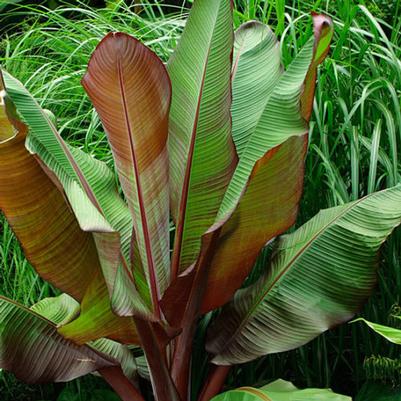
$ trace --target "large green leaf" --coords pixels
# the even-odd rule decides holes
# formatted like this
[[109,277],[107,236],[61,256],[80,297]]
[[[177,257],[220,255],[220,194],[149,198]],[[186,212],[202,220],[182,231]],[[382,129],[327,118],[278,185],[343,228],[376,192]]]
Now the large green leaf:
[[214,1],[195,1],[179,43],[167,66],[172,84],[172,101],[169,125],[170,184],[171,212],[176,224],[176,232],[172,265],[173,278],[194,262],[198,256],[201,242],[200,237],[212,224],[237,161],[235,149],[231,134],[231,91],[230,78],[231,72],[233,36],[231,0],[216,0]]
[[215,355],[213,362],[224,365],[249,361],[261,355],[285,351],[301,346],[329,328],[350,319],[370,293],[376,281],[376,271],[378,260],[378,250],[387,237],[401,221],[401,185],[393,188],[375,193],[354,202],[322,211],[292,234],[284,236],[278,241],[277,248],[267,273],[253,285],[238,292],[231,303],[226,306],[210,328],[207,349]]
[[67,340],[57,333],[57,327],[50,321],[42,317],[38,314],[4,297],[0,297],[0,367],[13,372],[19,379],[28,383],[68,381],[99,369],[106,368],[117,365],[117,361],[86,346],[78,346]]
[[330,389],[310,389],[298,390],[292,383],[282,380],[278,380],[261,388],[244,387],[223,393],[213,398],[212,401],[351,401],[350,397],[345,396],[333,393]]
[[[328,51],[333,29],[331,20],[325,16],[313,15],[314,28],[313,51],[305,72],[305,66],[296,59],[288,70],[294,69],[298,64],[301,75],[293,74],[293,80],[282,80],[286,73],[281,76],[280,59],[277,42],[269,29],[261,24],[253,23],[246,24],[237,31],[237,65],[234,69],[233,86],[233,133],[240,156],[240,165],[243,158],[249,162],[256,148],[255,156],[266,145],[270,146],[276,141],[284,143],[270,148],[253,166],[247,182],[241,193],[235,211],[224,215],[229,217],[222,228],[218,242],[208,273],[208,279],[201,312],[205,313],[226,303],[241,285],[250,272],[262,247],[274,237],[281,234],[295,223],[303,185],[304,161],[308,139],[306,130],[303,135],[291,135],[286,126],[282,126],[281,140],[279,129],[272,120],[267,119],[270,107],[274,109],[279,105],[275,99],[279,92],[274,92],[283,84],[282,91],[297,97],[286,99],[287,103],[293,103],[293,116],[287,115],[280,123],[292,125],[289,121],[303,120],[305,124],[309,123],[316,80],[316,69]],[[300,85],[298,79],[304,79],[301,89],[293,91],[291,85]],[[254,73],[256,83],[250,83],[250,68]],[[244,99],[257,99],[247,108]],[[240,178],[245,171],[236,169],[236,173]],[[263,133],[261,142],[257,137]]]
[[141,259],[132,259],[133,271],[144,270],[152,298],[153,309],[156,315],[160,315],[158,302],[170,281],[169,252],[169,202],[167,141],[168,131],[168,115],[170,104],[170,81],[161,60],[145,46],[131,36],[121,33],[111,33],[102,40],[92,55],[82,83],[98,113],[108,136],[120,181],[133,218],[134,232],[131,249],[138,248]]

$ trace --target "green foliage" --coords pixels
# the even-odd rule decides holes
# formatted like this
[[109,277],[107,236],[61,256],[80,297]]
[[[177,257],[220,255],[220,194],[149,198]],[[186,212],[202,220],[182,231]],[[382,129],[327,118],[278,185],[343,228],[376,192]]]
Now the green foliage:
[[212,401],[283,401],[351,401],[350,397],[343,396],[335,393],[328,389],[311,389],[299,390],[290,382],[282,380],[276,380],[276,381],[260,388],[242,387],[241,388],[224,393],[213,398]]
[[73,389],[68,387],[62,391],[58,397],[56,401],[120,401],[120,399],[113,391],[109,390],[104,390],[96,389],[92,391],[84,390],[79,394]]
[[374,355],[365,359],[363,366],[366,374],[366,378],[371,381],[378,383],[384,383],[392,387],[397,387],[401,381],[401,358],[392,358],[380,356],[374,356]]
[[401,390],[396,387],[387,386],[383,384],[373,382],[365,383],[355,399],[355,401],[401,401]]

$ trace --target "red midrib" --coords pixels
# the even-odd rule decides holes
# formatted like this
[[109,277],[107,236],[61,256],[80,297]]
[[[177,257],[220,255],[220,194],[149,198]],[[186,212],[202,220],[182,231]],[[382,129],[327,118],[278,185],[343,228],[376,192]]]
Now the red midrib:
[[134,169],[139,206],[143,231],[145,244],[151,290],[152,299],[155,313],[158,318],[160,318],[159,296],[154,264],[147,220],[146,213],[144,206],[143,196],[140,181],[137,162],[132,137],[132,132],[130,122],[128,116],[126,97],[124,87],[123,77],[121,65],[121,60],[119,59],[117,63],[118,67],[118,77],[119,81],[125,120],[128,133],[128,139],[130,146],[130,152]]

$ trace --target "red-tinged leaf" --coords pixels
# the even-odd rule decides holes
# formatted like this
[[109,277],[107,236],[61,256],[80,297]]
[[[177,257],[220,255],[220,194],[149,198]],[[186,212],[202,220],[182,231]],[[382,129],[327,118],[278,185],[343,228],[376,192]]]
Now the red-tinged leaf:
[[209,270],[204,298],[201,310],[205,313],[218,307],[227,302],[241,285],[250,272],[262,247],[270,240],[285,231],[295,223],[300,198],[302,193],[304,170],[304,161],[307,145],[307,135],[291,138],[281,145],[269,152],[257,162],[250,177],[249,183],[238,206],[233,214],[224,225],[221,231]]
[[[212,261],[204,273],[208,277],[201,311],[205,313],[226,303],[240,286],[251,270],[260,250],[269,240],[285,231],[295,222],[303,181],[303,165],[307,142],[305,121],[309,119],[315,84],[311,77],[315,76],[317,67],[326,53],[332,34],[332,25],[329,19],[314,16],[315,38],[311,40],[280,79],[275,89],[271,90],[268,98],[265,103],[259,102],[265,108],[258,112],[254,110],[254,114],[259,120],[255,125],[254,132],[250,132],[241,140],[242,156],[227,193],[214,227],[222,227],[219,239],[216,244]],[[183,319],[186,302],[176,303],[174,299],[181,299],[185,296],[190,297],[191,290],[185,287],[194,285],[196,272],[186,272],[186,276],[179,277],[166,292],[162,305],[166,316],[174,319],[175,324]],[[249,25],[246,30],[257,29],[255,35],[248,34],[244,38],[252,42],[260,36],[261,27],[257,25]],[[270,109],[279,111],[280,107],[285,111],[291,110],[294,115],[286,114],[279,118],[271,113]],[[270,37],[270,33],[262,31],[266,46],[270,46],[274,51],[274,42]],[[244,62],[237,67],[242,68],[250,63],[254,66],[254,60],[243,53]],[[237,71],[236,80],[246,76]],[[280,90],[287,91],[285,96],[280,94]],[[240,109],[238,105],[238,121],[240,121]],[[264,62],[261,68],[267,68]],[[250,125],[246,117],[246,126]],[[266,153],[261,153],[265,147]]]
[[[94,179],[93,174],[88,182],[67,146],[34,100],[18,81],[6,74],[7,88],[20,107],[18,110],[30,124],[29,146],[35,157],[26,150],[25,143],[27,126],[19,120],[14,107],[3,90],[2,114],[8,116],[7,120],[2,120],[3,124],[15,125],[16,136],[0,144],[0,175],[5,178],[0,181],[0,205],[21,243],[27,257],[41,276],[63,291],[86,304],[90,303],[92,308],[99,313],[98,319],[109,317],[108,327],[116,327],[115,339],[119,333],[126,333],[132,329],[132,321],[127,325],[128,320],[120,321],[111,311],[104,279],[100,273],[102,268],[119,262],[119,235],[105,220],[95,194],[106,193],[112,200],[115,192],[110,186],[110,177],[104,169],[104,165],[85,155],[92,162],[91,169],[95,169],[102,173],[102,179]],[[78,173],[82,187],[68,175],[69,169]],[[114,203],[113,211],[118,213],[118,219],[125,208],[119,204]],[[88,291],[88,287],[95,284],[102,289],[98,294]],[[99,338],[97,330],[92,330],[91,339]],[[92,190],[91,185],[95,180],[98,193]],[[99,196],[102,205],[110,202]],[[43,157],[43,162],[36,158],[37,152]],[[66,195],[60,192],[62,181]],[[105,243],[98,251],[99,240]],[[54,150],[54,154],[48,153],[47,148]],[[91,300],[84,298],[93,293]],[[134,330],[130,337],[136,339]],[[125,334],[122,340],[127,341]],[[86,174],[90,170],[85,168]]]
[[92,277],[92,280],[85,294],[81,307],[81,312],[79,317],[71,322],[59,328],[59,333],[65,337],[72,340],[78,344],[84,344],[92,340],[105,337],[127,344],[138,344],[140,343],[134,322],[131,317],[120,317],[114,314],[111,308],[109,296],[103,277],[100,272],[96,276]]
[[[213,226],[202,236],[201,251],[196,263],[190,274],[193,278],[188,295],[188,299],[182,306],[178,305],[177,311],[177,324],[180,322],[183,329],[182,332],[175,342],[174,347],[174,351],[171,369],[171,374],[176,385],[178,391],[182,398],[185,396],[188,387],[192,345],[196,330],[196,323],[198,318],[207,280],[208,267],[213,256],[214,248],[217,239],[221,229],[221,224],[217,224]],[[181,323],[178,318],[182,319]]]
[[[303,185],[304,161],[308,141],[306,128],[304,135],[289,136],[284,127],[282,139],[286,139],[284,143],[271,149],[254,165],[244,194],[234,212],[224,225],[208,274],[208,281],[201,311],[205,313],[222,305],[231,299],[235,292],[241,285],[250,272],[262,247],[270,240],[284,232],[295,223]],[[284,73],[278,87],[284,83],[288,85],[298,85],[299,78],[304,77],[303,85],[299,87],[298,103],[300,117],[307,123],[310,118],[315,88],[317,67],[323,60],[328,52],[333,31],[331,19],[321,15],[313,14],[314,31],[313,52],[310,59],[301,57],[293,63],[306,66],[306,75],[288,74]],[[269,125],[274,125],[273,120],[279,116],[269,118],[268,112],[263,111],[255,128],[256,134],[266,128],[266,136],[274,134],[269,132]],[[274,89],[266,106],[273,108],[279,105],[279,98],[275,99]]]
[[78,346],[67,340],[57,333],[56,325],[34,312],[3,297],[0,297],[0,368],[13,372],[17,378],[28,383],[39,383],[52,381],[59,382],[69,381],[102,368],[106,368],[118,365],[117,361],[106,355],[98,352],[88,346]]
[[[280,234],[294,223],[297,215],[299,199],[302,193],[304,162],[307,143],[307,135],[300,137],[293,137],[280,146],[267,153],[254,167],[247,187],[236,210],[233,214],[210,229],[204,236],[206,238],[219,229],[220,232],[214,240],[213,256],[208,264],[204,265],[201,274],[205,276],[203,285],[204,289],[201,312],[205,313],[226,303],[247,277],[255,262],[261,248],[272,238]],[[192,289],[201,283],[194,283],[198,268],[194,268],[179,277],[166,292],[162,302],[163,310],[170,323],[179,326],[190,298]]]
[[211,2],[203,1],[195,1],[179,43],[167,66],[172,83],[172,101],[169,126],[170,182],[171,213],[176,224],[176,231],[172,261],[172,277],[174,278],[195,262],[200,250],[202,234],[212,225],[215,218],[225,191],[237,163],[237,158],[231,134],[231,118],[230,114],[231,100],[231,76],[233,29],[231,1],[226,0],[216,0]]
[[315,38],[314,57],[305,80],[301,101],[301,114],[306,121],[309,121],[312,111],[315,88],[315,84],[317,76],[317,68],[319,64],[321,64],[328,54],[330,48],[330,44],[333,34],[333,24],[331,19],[324,15],[312,12],[313,21],[314,35]]
[[[170,84],[168,76],[162,63],[155,54],[135,39],[123,33],[113,33],[106,36],[98,46],[92,56],[82,83],[93,103],[100,117],[109,139],[121,184],[133,217],[136,243],[132,243],[132,247],[138,247],[152,297],[154,311],[158,315],[158,301],[169,281],[169,229],[167,135],[170,100]],[[134,271],[138,262],[134,260]]]
[[3,85],[0,109],[2,114],[1,125],[2,132],[13,130],[16,135],[0,143],[0,208],[6,217],[22,245],[26,257],[42,277],[61,290],[70,294],[77,300],[81,300],[96,271],[100,268],[96,248],[92,236],[81,229],[75,217],[62,194],[42,169],[36,160],[25,148],[25,142],[27,131],[27,126],[17,119],[15,112],[7,99],[8,106],[6,111],[6,99]]
[[[101,274],[98,274],[93,280],[84,296],[79,317],[65,325],[59,327],[59,333],[78,344],[84,344],[95,339],[104,337],[126,344],[135,344],[140,345],[140,339],[134,321],[131,317],[121,317],[116,315],[111,307],[107,289],[105,285]],[[180,332],[178,329],[174,329],[155,321],[150,323],[153,328],[159,344],[165,345]]]

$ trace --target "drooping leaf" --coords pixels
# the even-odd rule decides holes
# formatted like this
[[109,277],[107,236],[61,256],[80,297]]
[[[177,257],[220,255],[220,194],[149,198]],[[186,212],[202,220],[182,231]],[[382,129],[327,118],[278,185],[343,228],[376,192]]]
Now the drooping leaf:
[[389,341],[396,344],[401,345],[401,330],[387,326],[376,323],[374,323],[362,318],[359,318],[350,323],[358,322],[362,322],[364,323],[375,332],[385,338]]
[[[67,294],[61,294],[61,296],[46,298],[33,305],[30,309],[45,318],[49,320],[58,327],[74,319],[80,310],[80,306],[78,302]],[[125,374],[130,380],[134,380],[136,377],[136,365],[134,356],[127,346],[125,346],[117,342],[105,338],[101,338],[91,342],[88,345],[98,351],[109,356],[120,363],[121,367]]]
[[53,323],[34,312],[3,297],[0,297],[0,341],[2,345],[0,349],[0,367],[14,373],[19,379],[29,383],[36,383],[52,381],[57,382],[68,381],[99,369],[114,366],[118,363],[113,359],[86,346],[78,346],[67,340],[57,333],[57,328]]
[[231,134],[231,88],[230,81],[232,58],[231,54],[233,37],[231,0],[216,0],[212,2],[199,1],[194,2],[185,28],[178,45],[167,66],[172,84],[172,102],[170,116],[169,129],[170,185],[171,212],[176,224],[176,232],[172,262],[172,274],[174,278],[181,272],[195,262],[200,250],[201,236],[212,224],[237,161],[235,149]]
[[270,384],[261,388],[243,387],[223,393],[213,398],[212,401],[351,401],[350,397],[337,394],[328,389],[310,389],[298,390],[292,383],[282,380],[278,380]]
[[[51,261],[52,277],[45,271],[46,265],[40,267],[33,263],[40,275],[60,289],[81,301],[85,296],[85,305],[91,305],[92,314],[88,317],[85,308],[81,309],[80,321],[74,323],[74,330],[70,330],[71,338],[77,341],[79,336],[87,341],[97,338],[98,333],[94,328],[97,322],[108,322],[102,327],[112,332],[103,332],[102,336],[112,335],[115,339],[125,342],[136,342],[135,328],[131,319],[121,320],[112,313],[106,286],[112,291],[113,276],[128,263],[120,250],[120,230],[122,240],[126,239],[131,222],[129,213],[125,204],[119,198],[112,175],[104,164],[76,150],[72,150],[62,139],[49,117],[19,81],[4,72],[4,78],[8,94],[17,107],[19,113],[29,126],[29,134],[27,145],[31,152],[38,155],[43,176],[53,183],[53,187],[64,191],[71,207],[76,215],[76,220],[59,192],[58,209],[64,204],[61,215],[65,215],[65,208],[70,214],[79,230],[92,232],[92,236],[85,233],[92,243],[94,239],[97,247],[85,245],[85,240],[68,236],[75,251],[86,252],[92,249],[93,257],[88,263],[90,270],[89,274],[84,274],[85,264],[71,256],[75,254],[63,245],[61,252],[61,259]],[[138,313],[144,316],[150,313],[145,303],[134,288],[132,292],[133,303]],[[42,220],[43,215],[63,222],[65,218],[37,210],[37,218]],[[59,264],[69,269],[65,276],[69,280],[76,280],[67,286],[61,282],[64,270],[60,269]],[[39,194],[32,180],[27,180],[25,175],[25,181],[20,183],[32,182],[36,198]],[[57,242],[52,236],[46,235],[52,245],[56,246]],[[16,183],[14,183],[12,191],[17,197]],[[50,223],[43,219],[45,228],[51,227]],[[92,288],[99,289],[98,293],[89,289],[89,283]],[[134,332],[130,341],[127,336],[129,332]],[[69,232],[64,227],[63,231],[67,237]],[[100,273],[100,265],[106,280]],[[92,330],[84,333],[85,327]],[[118,338],[119,334],[124,333],[122,338]],[[73,262],[75,267],[69,267]],[[85,323],[80,329],[81,322]],[[25,240],[21,240],[23,247]],[[23,148],[23,139],[20,146]],[[67,262],[61,262],[65,258]]]
[[238,292],[232,301],[225,307],[210,329],[207,349],[215,355],[213,362],[224,365],[249,361],[261,355],[285,351],[301,346],[331,327],[350,319],[370,293],[376,281],[376,271],[378,259],[378,250],[387,237],[401,221],[401,185],[393,188],[375,193],[354,202],[322,211],[292,234],[282,237],[278,242],[276,252],[268,272],[253,285]]
[[85,293],[81,306],[81,311],[79,316],[72,321],[58,328],[59,333],[79,344],[84,344],[90,341],[105,337],[127,344],[140,344],[140,342],[133,319],[129,317],[119,317],[115,315],[110,306],[110,301],[108,292],[100,271],[93,278]]
[[[97,47],[92,56],[82,83],[98,113],[108,136],[122,187],[133,217],[135,237],[131,247],[138,246],[142,266],[147,278],[152,298],[154,312],[158,314],[158,301],[169,282],[169,216],[168,193],[168,160],[167,151],[168,117],[170,102],[170,84],[168,76],[162,63],[153,52],[134,38],[122,33],[113,33],[106,36]],[[137,260],[133,260],[134,270],[139,269]]]
[[80,310],[80,304],[73,298],[67,294],[61,294],[60,296],[54,297],[45,298],[33,305],[30,309],[35,312],[39,314],[49,320],[57,326],[61,326],[67,323],[75,318],[79,314]]
[[71,294],[76,300],[81,300],[99,265],[95,244],[91,235],[82,231],[74,215],[59,190],[41,168],[37,161],[26,149],[24,145],[28,128],[18,117],[3,86],[0,109],[2,114],[1,125],[2,132],[12,131],[16,134],[0,143],[0,207],[21,243],[27,258],[41,276],[64,292]]

